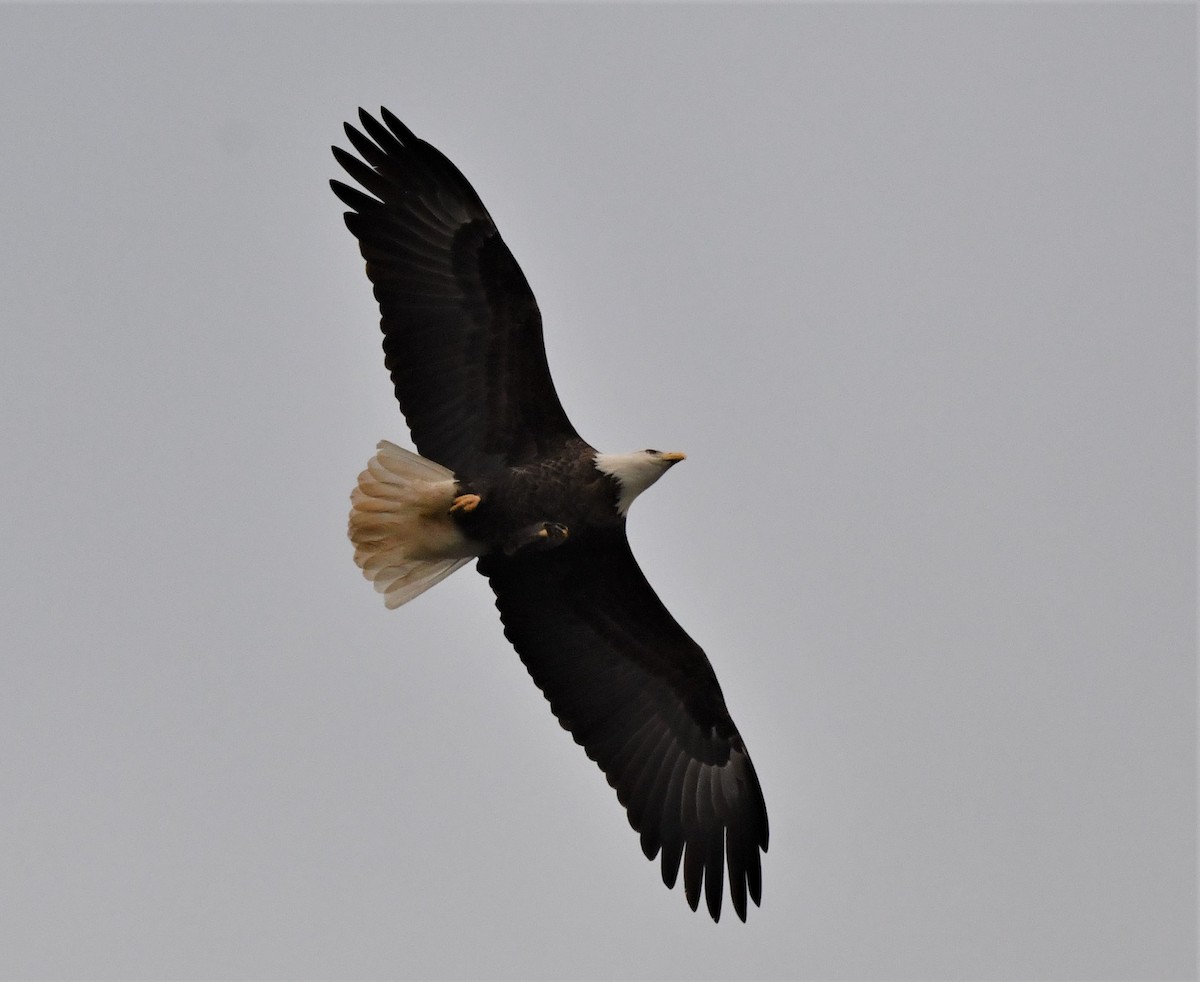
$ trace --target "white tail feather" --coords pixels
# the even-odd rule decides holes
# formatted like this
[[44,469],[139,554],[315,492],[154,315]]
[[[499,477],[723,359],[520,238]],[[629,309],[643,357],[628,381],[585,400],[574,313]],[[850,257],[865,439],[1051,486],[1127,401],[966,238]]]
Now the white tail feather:
[[424,592],[479,554],[479,548],[461,532],[449,513],[458,489],[452,471],[387,441],[381,441],[352,493],[348,534],[355,548],[354,560],[384,597],[387,608],[398,607]]

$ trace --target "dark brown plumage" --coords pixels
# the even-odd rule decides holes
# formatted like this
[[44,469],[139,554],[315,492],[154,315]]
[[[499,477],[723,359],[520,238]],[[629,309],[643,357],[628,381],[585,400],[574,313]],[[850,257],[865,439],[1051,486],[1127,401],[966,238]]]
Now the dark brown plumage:
[[501,464],[528,461],[576,435],[556,394],[545,357],[540,312],[526,280],[480,200],[454,165],[432,146],[419,140],[387,110],[380,111],[390,130],[361,110],[359,119],[371,140],[347,123],[344,131],[367,164],[335,146],[334,157],[374,198],[337,181],[330,182],[336,194],[355,211],[346,214],[346,225],[358,240],[380,308],[385,362],[419,452],[458,473],[479,473]]
[[[624,512],[617,507],[621,481],[599,467],[595,450],[578,436],[561,406],[546,363],[540,314],[528,284],[477,195],[453,164],[384,109],[381,122],[359,110],[364,134],[348,124],[345,132],[363,160],[334,147],[335,158],[370,195],[333,180],[333,190],[351,209],[345,223],[358,239],[380,307],[385,360],[419,454],[453,472],[456,493],[479,494],[479,507],[453,514],[493,589],[506,634],[562,724],[605,773],[650,859],[660,854],[663,881],[673,887],[682,863],[686,898],[695,910],[703,890],[711,917],[719,919],[726,867],[734,910],[745,920],[748,896],[757,905],[761,897],[760,851],[768,849],[768,822],[758,779],[706,655],[671,616],[642,575],[626,540]],[[365,471],[359,487],[380,488]]]

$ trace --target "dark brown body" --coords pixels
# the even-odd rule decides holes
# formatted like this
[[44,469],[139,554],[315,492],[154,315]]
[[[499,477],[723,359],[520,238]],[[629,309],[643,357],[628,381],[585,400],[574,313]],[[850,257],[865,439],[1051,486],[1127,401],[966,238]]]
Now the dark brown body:
[[[481,477],[458,479],[460,493],[477,493],[482,500],[475,510],[456,512],[454,517],[465,534],[486,546],[486,553],[501,551],[510,555],[535,542],[523,542],[522,538],[547,524],[565,527],[566,537],[581,543],[597,532],[618,530],[625,523],[617,508],[617,485],[613,478],[600,472],[594,465],[595,451],[582,440],[568,452],[490,473]],[[562,539],[557,539],[547,545],[561,544]]]

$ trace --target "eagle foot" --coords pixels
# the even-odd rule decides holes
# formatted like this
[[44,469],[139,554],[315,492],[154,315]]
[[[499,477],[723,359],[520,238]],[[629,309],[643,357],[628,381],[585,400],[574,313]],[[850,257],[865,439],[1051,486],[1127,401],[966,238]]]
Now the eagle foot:
[[478,507],[481,502],[481,498],[478,494],[470,493],[459,495],[455,498],[449,510],[450,514],[461,512],[468,513],[472,512]]
[[520,551],[527,550],[541,551],[561,545],[568,537],[569,531],[565,525],[553,522],[539,522],[524,528],[511,537],[504,545],[504,553],[510,557]]

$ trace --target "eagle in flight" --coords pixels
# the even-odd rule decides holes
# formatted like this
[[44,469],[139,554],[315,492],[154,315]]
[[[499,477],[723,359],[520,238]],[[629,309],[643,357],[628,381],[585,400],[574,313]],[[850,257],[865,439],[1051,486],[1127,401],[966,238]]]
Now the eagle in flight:
[[768,818],[758,778],[706,654],[669,613],[643,575],[626,540],[626,516],[632,501],[685,455],[648,449],[626,454],[598,452],[578,435],[559,401],[547,363],[539,310],[529,284],[473,188],[449,160],[383,108],[378,120],[360,109],[361,131],[346,123],[345,131],[358,156],[334,146],[334,157],[362,190],[331,180],[333,191],[349,208],[344,222],[357,239],[380,310],[386,367],[419,456],[384,440],[352,491],[349,531],[358,564],[391,608],[404,604],[473,559],[491,585],[505,632],[557,719],[605,774],[650,860],[660,855],[663,883],[673,888],[682,864],[685,897],[694,911],[703,892],[710,915],[719,920],[726,872],[733,909],[744,922],[748,899],[761,902],[761,856],[768,846]]

